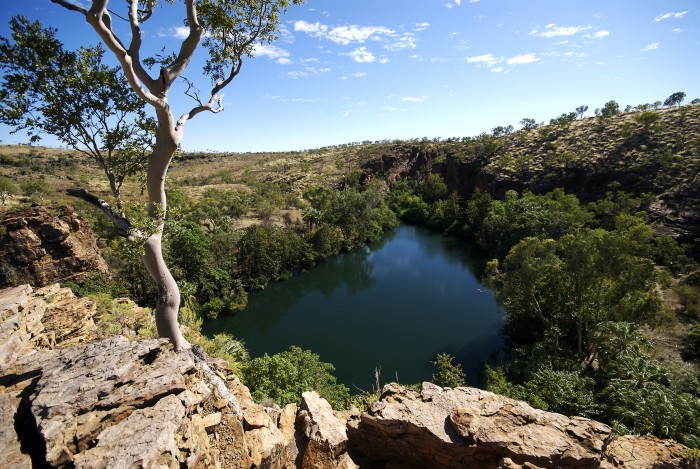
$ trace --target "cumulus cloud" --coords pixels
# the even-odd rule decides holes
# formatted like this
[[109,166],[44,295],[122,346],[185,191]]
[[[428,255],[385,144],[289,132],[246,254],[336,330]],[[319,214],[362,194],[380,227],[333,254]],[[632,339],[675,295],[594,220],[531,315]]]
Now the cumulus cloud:
[[362,26],[354,25],[331,27],[317,22],[311,23],[301,20],[294,22],[294,27],[295,31],[303,32],[312,36],[327,39],[335,43],[342,45],[348,45],[352,43],[362,43],[368,40],[378,40],[384,37],[393,35],[395,32],[388,28],[380,26]]
[[544,30],[540,30],[539,27],[530,32],[530,35],[538,37],[542,37],[547,38],[565,36],[572,36],[584,31],[586,31],[590,27],[582,26],[558,26],[554,23],[550,23],[545,26]]
[[178,38],[179,39],[185,39],[189,34],[189,27],[185,26],[178,26],[174,28],[173,33],[174,37]]
[[609,35],[610,34],[609,31],[602,30],[597,32],[586,35],[586,37],[594,39],[600,39]]
[[356,62],[363,63],[371,63],[375,61],[376,57],[369,51],[365,47],[361,47],[356,49],[350,53],[349,52],[349,56],[353,58]]
[[670,12],[658,15],[653,19],[657,22],[667,19],[679,19],[683,18],[687,11],[682,11],[684,12]]
[[650,51],[650,50],[654,50],[658,49],[659,45],[659,43],[654,42],[649,44],[640,50],[643,52]]
[[254,48],[254,55],[259,56],[264,56],[276,61],[281,64],[289,64],[292,62],[289,58],[289,52],[279,47],[273,45],[265,44],[256,44]]
[[493,54],[485,54],[480,56],[468,57],[466,62],[473,63],[484,63],[488,65],[493,65],[501,61],[503,59],[499,59],[493,56]]
[[526,64],[538,61],[539,60],[534,53],[528,53],[530,54],[525,54],[512,57],[506,60],[507,64],[511,65],[516,64]]

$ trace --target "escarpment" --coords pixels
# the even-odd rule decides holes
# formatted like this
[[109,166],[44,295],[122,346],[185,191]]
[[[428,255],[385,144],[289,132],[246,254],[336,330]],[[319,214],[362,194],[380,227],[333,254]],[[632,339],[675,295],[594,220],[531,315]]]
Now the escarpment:
[[626,113],[606,118],[592,118],[561,124],[544,125],[499,136],[485,134],[472,138],[378,144],[361,164],[365,173],[383,178],[389,182],[432,172],[441,174],[449,189],[466,198],[477,188],[500,198],[508,190],[529,190],[536,193],[545,193],[559,187],[587,202],[604,196],[611,183],[618,184],[620,189],[637,195],[647,193],[654,197],[649,210],[653,227],[681,242],[692,242],[700,233],[700,104],[645,112],[659,117],[653,124],[645,124],[643,112]]
[[[124,336],[102,337],[94,324],[95,307],[91,300],[75,298],[70,290],[53,285],[37,289],[25,285],[0,291],[0,446],[0,467],[37,467],[116,468],[127,467],[322,468],[589,467],[683,467],[686,448],[676,442],[652,437],[615,436],[609,426],[594,421],[536,410],[524,403],[473,388],[442,388],[426,382],[419,393],[390,383],[367,411],[336,412],[314,392],[303,393],[300,409],[296,405],[264,407],[253,402],[248,389],[220,361],[189,352],[176,353],[165,340],[131,340]],[[73,322],[49,321],[64,315],[72,315]]]

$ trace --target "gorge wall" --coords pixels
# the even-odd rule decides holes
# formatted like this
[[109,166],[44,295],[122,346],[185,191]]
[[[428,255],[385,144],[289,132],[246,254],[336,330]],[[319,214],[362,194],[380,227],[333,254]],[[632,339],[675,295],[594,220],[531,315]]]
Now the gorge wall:
[[37,289],[25,285],[0,291],[0,448],[0,467],[121,468],[141,467],[310,468],[342,468],[569,467],[645,467],[666,468],[687,467],[686,448],[676,442],[649,437],[615,436],[610,427],[591,420],[540,411],[513,400],[473,388],[450,389],[424,383],[420,393],[395,384],[386,385],[380,397],[365,411],[336,412],[314,392],[303,393],[301,406],[264,407],[253,402],[250,393],[231,370],[198,351],[175,353],[164,340],[130,340],[125,336],[102,337],[94,324],[95,306],[91,299],[76,299],[70,290],[53,285]]
[[642,112],[621,114],[604,119],[592,118],[556,125],[546,125],[497,137],[484,134],[473,139],[379,144],[362,164],[364,171],[369,175],[392,182],[399,179],[432,172],[442,174],[449,188],[468,198],[476,188],[499,197],[509,190],[529,190],[536,193],[544,193],[560,187],[586,201],[602,198],[612,182],[619,183],[620,189],[634,194],[651,193],[655,199],[650,208],[653,226],[659,231],[670,235],[682,242],[693,242],[700,234],[700,104],[647,112],[659,119],[650,124],[646,122]]

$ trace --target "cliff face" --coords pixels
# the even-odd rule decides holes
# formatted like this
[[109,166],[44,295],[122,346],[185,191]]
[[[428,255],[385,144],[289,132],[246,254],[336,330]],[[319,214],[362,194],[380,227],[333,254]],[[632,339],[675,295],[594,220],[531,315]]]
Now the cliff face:
[[559,186],[587,201],[603,197],[610,183],[619,182],[621,189],[635,194],[650,193],[657,197],[650,209],[653,224],[658,230],[671,235],[683,242],[691,242],[700,235],[700,104],[643,113],[625,113],[605,119],[591,118],[560,125],[549,125],[527,130],[522,130],[496,138],[486,135],[467,141],[418,142],[377,145],[363,165],[364,171],[391,181],[421,173],[435,172],[443,175],[448,187],[469,198],[475,187],[500,197],[509,189],[521,191],[525,189],[542,194]]
[[[293,403],[283,408],[258,406],[233,372],[199,353],[176,352],[163,340],[131,341],[122,336],[100,338],[92,319],[95,309],[92,301],[75,299],[70,291],[55,285],[36,290],[26,285],[0,291],[0,409],[0,467],[129,468],[133,467],[318,468],[417,468],[494,467],[683,467],[684,446],[672,441],[646,437],[615,437],[608,426],[593,421],[535,410],[523,403],[472,388],[448,389],[425,383],[420,394],[394,384],[386,385],[380,399],[366,412],[337,413],[314,392],[304,393],[300,410]],[[73,321],[57,321],[56,317],[73,317]]]
[[43,206],[36,205],[27,208],[0,214],[0,286],[27,284],[42,286],[55,282],[71,280],[81,281],[90,272],[109,272],[106,263],[99,253],[94,235],[87,221],[77,215],[68,207],[61,208],[62,215],[56,216]]

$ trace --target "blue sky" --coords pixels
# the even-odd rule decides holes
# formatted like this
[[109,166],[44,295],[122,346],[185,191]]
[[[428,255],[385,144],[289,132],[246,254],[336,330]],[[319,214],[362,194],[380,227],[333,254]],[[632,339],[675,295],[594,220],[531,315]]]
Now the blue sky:
[[[700,3],[696,0],[336,0],[308,0],[303,6],[292,7],[282,19],[280,41],[257,48],[257,57],[244,63],[241,73],[225,91],[224,113],[200,115],[187,124],[182,145],[184,150],[245,151],[298,150],[368,140],[474,136],[500,125],[518,126],[523,117],[544,121],[588,104],[590,114],[612,98],[623,106],[663,100],[675,91],[685,91],[687,102],[700,96]],[[68,12],[46,0],[24,0],[20,2],[5,1],[0,16],[0,34],[7,35],[9,18],[20,13],[55,28],[68,47],[97,43],[97,36],[78,14]],[[144,28],[145,40],[151,51],[176,50],[182,33],[181,6],[159,10]],[[189,110],[192,103],[174,88],[169,97],[176,116]],[[10,135],[8,128],[0,126],[0,139],[4,143],[26,143],[22,135]],[[203,55],[196,56],[185,76],[197,79]],[[115,20],[115,28],[128,43],[127,23]],[[113,10],[125,9],[125,1],[113,0]],[[206,80],[198,81],[202,90],[210,87]],[[58,144],[48,138],[43,144]]]

